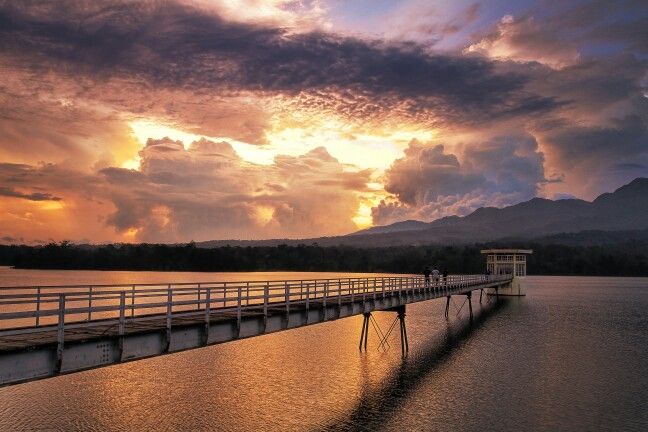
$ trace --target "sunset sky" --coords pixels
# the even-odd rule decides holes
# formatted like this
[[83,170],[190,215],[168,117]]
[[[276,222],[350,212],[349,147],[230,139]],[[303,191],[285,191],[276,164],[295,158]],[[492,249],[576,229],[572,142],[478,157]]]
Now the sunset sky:
[[591,199],[648,173],[648,3],[644,1],[529,1],[317,0],[33,1],[0,1],[0,243],[37,243],[66,240],[77,242],[179,242],[224,239],[295,238],[345,234],[365,227],[409,219],[428,221],[448,215],[464,215],[481,206],[508,206],[534,197]]

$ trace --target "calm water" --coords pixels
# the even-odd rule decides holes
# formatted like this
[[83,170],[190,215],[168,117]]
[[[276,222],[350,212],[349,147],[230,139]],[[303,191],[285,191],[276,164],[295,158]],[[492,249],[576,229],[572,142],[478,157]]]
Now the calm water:
[[[408,306],[409,357],[401,359],[398,337],[394,334],[387,352],[377,350],[377,337],[372,328],[369,353],[358,353],[361,316],[241,341],[0,389],[0,431],[35,430],[221,430],[242,431],[265,430],[547,430],[648,430],[648,279],[529,277],[528,297],[480,305],[477,298],[473,324],[468,323],[466,307],[456,314],[462,302],[457,297],[450,322],[443,318],[444,303],[441,299]],[[23,271],[0,269],[0,284],[95,283],[227,280],[242,280],[272,278],[328,277],[332,274],[278,273],[237,274]],[[381,312],[374,315],[384,331],[395,315]]]

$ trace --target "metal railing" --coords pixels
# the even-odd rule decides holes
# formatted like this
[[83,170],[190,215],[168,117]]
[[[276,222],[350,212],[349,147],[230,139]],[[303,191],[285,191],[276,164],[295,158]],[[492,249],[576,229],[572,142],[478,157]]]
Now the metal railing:
[[118,325],[121,333],[125,324],[137,320],[144,320],[166,316],[169,325],[174,317],[204,313],[205,320],[209,321],[211,314],[219,310],[234,314],[240,324],[242,312],[256,309],[267,317],[269,307],[283,306],[288,313],[291,306],[301,301],[308,310],[311,303],[318,302],[325,306],[335,302],[365,300],[395,294],[401,295],[426,289],[435,289],[448,292],[470,286],[510,279],[510,275],[487,276],[483,275],[451,275],[445,279],[433,280],[428,285],[422,276],[412,276],[266,281],[181,283],[156,284],[43,286],[29,287],[0,287],[0,334],[4,335],[36,332],[55,328],[62,333],[65,329],[112,323]]

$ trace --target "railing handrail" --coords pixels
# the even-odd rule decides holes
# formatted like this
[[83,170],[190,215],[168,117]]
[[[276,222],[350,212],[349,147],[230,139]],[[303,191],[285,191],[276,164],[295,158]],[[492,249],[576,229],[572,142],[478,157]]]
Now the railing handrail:
[[383,278],[396,277],[424,277],[416,274],[396,274],[392,276],[350,277],[334,278],[295,279],[267,280],[268,279],[234,281],[208,281],[186,282],[171,282],[149,283],[134,283],[112,284],[81,284],[59,285],[28,285],[0,286],[0,290],[31,289],[35,289],[39,288],[44,289],[67,288],[112,287],[117,288],[122,287],[143,286],[177,286],[206,285],[210,285],[260,283],[264,283],[268,282],[273,283],[296,282],[305,282],[341,280],[360,280],[371,279],[375,277]]
[[[0,324],[8,322],[10,327],[0,327],[0,334],[21,329],[28,331],[41,327],[56,325],[62,328],[69,325],[84,322],[89,325],[116,319],[113,315],[105,317],[105,313],[118,312],[122,325],[127,319],[141,319],[150,315],[147,311],[164,308],[170,321],[172,313],[204,310],[208,312],[221,308],[236,308],[239,322],[242,309],[263,306],[265,316],[268,304],[285,304],[288,312],[292,303],[305,300],[307,309],[310,300],[323,300],[325,306],[328,300],[340,302],[343,295],[362,295],[364,300],[369,293],[374,300],[378,294],[383,297],[388,293],[404,293],[429,288],[430,284],[454,292],[468,286],[511,279],[512,275],[478,275],[453,275],[432,277],[428,285],[423,275],[397,275],[306,279],[171,283],[157,284],[75,285],[4,287],[0,293]],[[20,326],[25,319],[35,320],[35,326]],[[49,319],[58,316],[53,322],[45,323],[40,318]],[[59,288],[58,292],[42,292]],[[74,291],[85,287],[87,291]],[[88,318],[83,321],[80,316]]]
[[[401,278],[419,278],[423,280],[424,276],[417,274],[395,274],[391,276],[350,277],[332,278],[294,279],[268,280],[219,281],[176,282],[144,283],[102,284],[81,284],[59,285],[26,285],[0,286],[0,291],[9,290],[62,289],[101,288],[120,288],[145,287],[166,287],[170,286],[179,288],[199,285],[203,288],[209,288],[201,285],[216,285],[217,286],[243,284],[264,284],[268,282],[272,284],[280,284],[296,282],[314,282],[327,281],[350,280],[365,280],[378,279]],[[472,274],[468,275],[454,274],[447,277],[471,277],[486,276],[482,274]],[[500,276],[511,276],[509,275],[491,275],[491,277]]]

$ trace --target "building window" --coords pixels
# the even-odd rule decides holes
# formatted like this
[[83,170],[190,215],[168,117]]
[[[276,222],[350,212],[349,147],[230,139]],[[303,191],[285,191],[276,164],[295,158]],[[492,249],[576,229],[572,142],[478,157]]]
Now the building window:
[[515,275],[518,276],[524,276],[526,275],[525,270],[525,265],[523,264],[516,264]]

